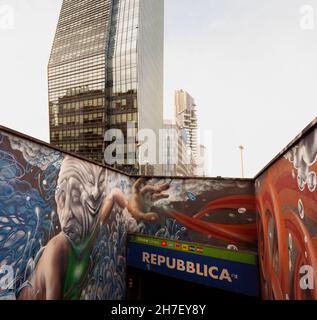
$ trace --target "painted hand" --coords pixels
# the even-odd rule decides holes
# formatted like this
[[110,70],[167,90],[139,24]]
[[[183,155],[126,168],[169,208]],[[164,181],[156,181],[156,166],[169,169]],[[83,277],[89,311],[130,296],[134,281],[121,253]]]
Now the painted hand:
[[154,203],[159,200],[168,198],[170,196],[162,192],[169,189],[169,184],[153,185],[145,184],[146,180],[145,178],[139,178],[134,184],[132,188],[132,195],[130,200],[128,203],[128,209],[131,214],[136,220],[153,221],[158,220],[158,215],[155,213],[150,211]]

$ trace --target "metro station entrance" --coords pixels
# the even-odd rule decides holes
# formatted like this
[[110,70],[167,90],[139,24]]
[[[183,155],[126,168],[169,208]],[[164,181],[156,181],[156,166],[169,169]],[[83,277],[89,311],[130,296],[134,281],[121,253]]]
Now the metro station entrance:
[[127,275],[128,273],[127,284],[127,301],[145,301],[152,302],[164,300],[174,302],[192,302],[194,301],[201,302],[213,300],[222,300],[226,299],[231,300],[258,300],[259,298],[234,293],[191,282],[170,277],[152,272],[136,269],[128,266]]

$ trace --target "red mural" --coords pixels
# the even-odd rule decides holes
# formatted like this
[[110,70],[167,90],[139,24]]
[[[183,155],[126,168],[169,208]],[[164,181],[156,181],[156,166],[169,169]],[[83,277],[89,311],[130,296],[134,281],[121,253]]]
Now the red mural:
[[238,207],[242,207],[246,210],[255,210],[255,199],[254,195],[238,195],[234,196],[229,196],[218,199],[211,202],[192,218],[186,215],[173,210],[169,214],[188,228],[198,232],[210,235],[217,239],[231,243],[240,245],[241,244],[255,244],[257,240],[256,225],[252,223],[248,224],[220,224],[208,222],[202,220],[205,216],[209,216],[221,209],[234,209]]
[[262,295],[264,299],[277,299],[304,300],[317,299],[317,204],[316,180],[317,164],[317,144],[317,129],[306,137],[295,147],[266,171],[256,182],[256,196],[257,210],[259,214],[258,223],[259,258],[262,287]]

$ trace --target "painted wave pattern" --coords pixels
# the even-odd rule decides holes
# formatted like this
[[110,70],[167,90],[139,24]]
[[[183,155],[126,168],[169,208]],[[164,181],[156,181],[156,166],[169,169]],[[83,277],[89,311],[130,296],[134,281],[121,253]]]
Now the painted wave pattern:
[[141,234],[144,234],[161,238],[168,239],[172,240],[189,241],[189,237],[188,234],[187,229],[176,220],[171,218],[166,218],[165,223],[164,225],[154,225],[156,224],[149,225],[142,229]]
[[125,298],[126,284],[125,276],[126,262],[126,239],[127,231],[123,216],[118,208],[114,209],[112,214],[115,218],[113,222],[108,224],[99,235],[94,249],[91,256],[91,267],[85,287],[82,292],[80,299],[85,300],[122,300]]
[[61,153],[53,150],[49,148],[43,147],[42,146],[27,140],[19,138],[14,136],[8,135],[12,149],[21,152],[24,158],[30,166],[35,166],[39,168],[43,171],[52,164],[59,160],[61,156]]
[[[56,185],[56,178],[62,158],[55,158],[54,162],[47,165],[45,171],[40,171],[34,175],[34,182],[37,186],[36,188],[24,179],[25,175],[29,173],[35,168],[28,164],[24,166],[16,160],[15,155],[1,150],[0,153],[0,260],[0,266],[11,266],[14,271],[14,277],[13,290],[5,290],[0,291],[0,298],[5,298],[6,294],[12,296],[12,291],[17,294],[34,270],[37,262],[47,242],[54,233],[55,226],[58,221],[54,211],[54,192]],[[0,143],[3,143],[3,136],[0,135]]]

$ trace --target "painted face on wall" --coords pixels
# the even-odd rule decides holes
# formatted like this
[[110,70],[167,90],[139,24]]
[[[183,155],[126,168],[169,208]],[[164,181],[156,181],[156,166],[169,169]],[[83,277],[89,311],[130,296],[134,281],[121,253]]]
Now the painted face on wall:
[[78,243],[84,239],[92,232],[98,221],[98,214],[101,207],[104,195],[106,176],[106,170],[91,163],[81,161],[71,157],[67,156],[63,161],[59,175],[58,184],[55,197],[56,201],[58,214],[62,230],[73,242]]

